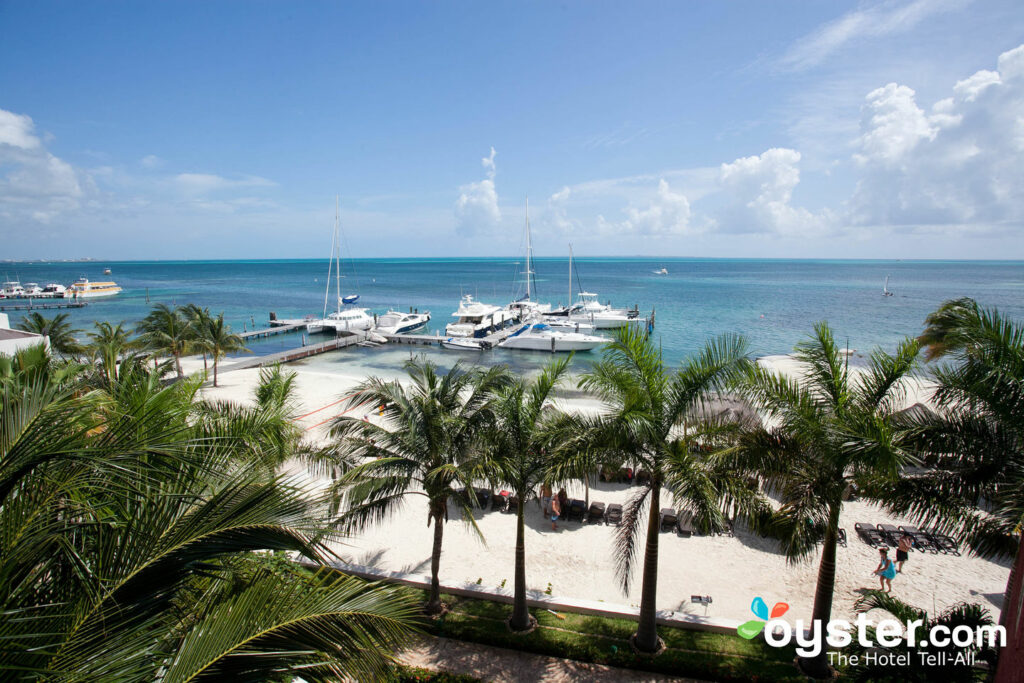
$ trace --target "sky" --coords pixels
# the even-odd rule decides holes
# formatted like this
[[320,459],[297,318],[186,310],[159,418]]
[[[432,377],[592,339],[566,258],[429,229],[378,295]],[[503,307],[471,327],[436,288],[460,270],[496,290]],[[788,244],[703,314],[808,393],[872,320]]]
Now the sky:
[[1017,0],[959,0],[660,2],[260,2],[67,2],[0,0],[0,259],[76,259],[327,258],[338,194],[348,250],[356,257],[521,256],[527,203],[536,255],[591,255],[714,257],[1024,259],[1024,15]]

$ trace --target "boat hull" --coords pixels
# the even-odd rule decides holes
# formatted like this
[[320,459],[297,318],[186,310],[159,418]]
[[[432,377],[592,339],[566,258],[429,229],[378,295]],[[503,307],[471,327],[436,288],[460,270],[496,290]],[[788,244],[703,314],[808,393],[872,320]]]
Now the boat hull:
[[589,351],[607,344],[609,340],[598,339],[586,340],[571,340],[552,338],[510,338],[500,343],[499,347],[508,349],[534,351],[554,353],[560,352]]

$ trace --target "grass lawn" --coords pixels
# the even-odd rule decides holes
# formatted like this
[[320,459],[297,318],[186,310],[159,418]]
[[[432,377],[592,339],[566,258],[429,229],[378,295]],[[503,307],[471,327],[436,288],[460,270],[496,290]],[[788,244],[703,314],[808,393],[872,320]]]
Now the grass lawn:
[[[545,610],[530,610],[538,622],[538,628],[526,636],[509,633],[505,621],[511,613],[511,605],[482,600],[445,595],[445,601],[451,609],[444,617],[426,623],[426,630],[433,635],[558,657],[679,676],[726,681],[805,681],[792,664],[795,654],[791,648],[783,649],[769,647],[759,639],[749,641],[737,636],[659,626],[659,633],[668,647],[664,653],[653,659],[634,655],[627,640],[636,630],[636,621],[565,613],[562,620]],[[414,590],[417,599],[425,600],[425,594]]]

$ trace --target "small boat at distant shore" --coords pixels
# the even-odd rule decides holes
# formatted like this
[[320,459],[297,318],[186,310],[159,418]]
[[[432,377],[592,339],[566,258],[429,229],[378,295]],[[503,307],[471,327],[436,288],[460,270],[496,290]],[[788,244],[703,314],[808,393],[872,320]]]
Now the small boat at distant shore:
[[662,267],[661,269],[653,271],[654,274],[659,275],[668,275],[668,272],[666,268]]

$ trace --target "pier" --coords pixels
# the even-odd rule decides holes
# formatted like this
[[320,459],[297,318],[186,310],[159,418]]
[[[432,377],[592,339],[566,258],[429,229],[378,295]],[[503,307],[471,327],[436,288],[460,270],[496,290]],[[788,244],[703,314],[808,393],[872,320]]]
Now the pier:
[[252,339],[265,338],[273,335],[297,331],[306,329],[307,321],[283,321],[268,328],[238,333],[238,336],[245,340]]
[[29,300],[28,303],[12,304],[0,304],[0,312],[26,310],[46,310],[63,309],[82,308],[88,305],[85,301],[75,301],[64,303],[34,303]]
[[[382,335],[391,343],[418,345],[439,345],[443,341],[450,338],[450,335],[397,334],[392,335]],[[523,324],[521,323],[493,332],[485,337],[473,338],[464,338],[479,342],[485,342],[491,349],[521,328]]]
[[360,344],[370,339],[370,332],[360,331],[336,337],[327,341],[262,356],[241,359],[221,367],[220,372],[224,372],[285,363]]

